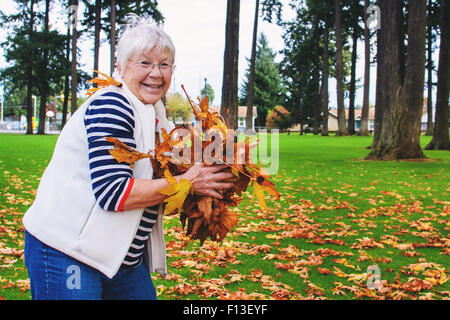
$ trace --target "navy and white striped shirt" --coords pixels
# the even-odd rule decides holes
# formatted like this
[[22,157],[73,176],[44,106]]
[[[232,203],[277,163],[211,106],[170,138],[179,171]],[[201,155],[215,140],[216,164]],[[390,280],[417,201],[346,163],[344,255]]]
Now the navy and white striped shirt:
[[122,264],[123,269],[124,268],[137,266],[141,261],[145,246],[148,239],[153,226],[156,222],[158,214],[157,213],[158,205],[156,206],[144,209],[144,212],[139,226],[136,234],[134,238],[127,254]]
[[[113,148],[113,144],[106,141],[104,137],[115,137],[132,148],[136,148],[136,143],[134,137],[134,128],[135,124],[134,113],[129,102],[123,95],[113,92],[106,92],[93,101],[86,110],[84,121],[86,127],[88,140],[90,173],[94,195],[102,209],[110,211],[121,211],[126,198],[131,190],[134,180],[132,176],[132,170],[127,163],[118,163],[108,151]],[[133,267],[137,266],[141,261],[146,242],[157,219],[158,205],[145,209],[139,227],[127,254],[122,264],[122,268]]]

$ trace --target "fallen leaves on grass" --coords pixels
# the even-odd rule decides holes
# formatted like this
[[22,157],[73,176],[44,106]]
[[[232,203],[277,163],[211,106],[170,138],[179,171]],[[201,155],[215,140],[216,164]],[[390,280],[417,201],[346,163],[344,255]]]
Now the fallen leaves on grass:
[[[187,219],[184,230],[173,216],[166,216],[165,229],[169,271],[167,277],[154,276],[158,294],[164,298],[175,299],[360,299],[385,300],[418,299],[423,300],[450,299],[448,260],[450,253],[450,202],[446,200],[449,187],[435,198],[435,185],[448,183],[443,171],[437,177],[433,171],[423,184],[419,180],[393,181],[389,188],[381,177],[365,184],[356,183],[339,168],[347,182],[313,173],[310,163],[301,169],[283,168],[272,179],[282,192],[278,201],[272,202],[265,212],[246,199],[255,200],[257,196],[247,191],[242,191],[244,200],[231,210],[233,221],[237,222],[220,244],[206,239],[201,247],[186,235]],[[23,227],[21,223],[22,207],[33,193],[17,195],[11,186],[27,190],[26,179],[9,171],[3,175],[10,185],[1,188],[0,221],[0,286],[4,297],[14,290],[22,293],[28,291],[23,275]],[[201,200],[202,211],[208,212],[209,200]],[[367,268],[374,265],[380,269],[379,277]],[[358,168],[354,175],[366,173]],[[15,275],[5,277],[3,270]],[[270,193],[264,200],[271,199]],[[373,288],[367,284],[377,284]]]
[[[446,226],[448,213],[424,210],[424,206],[417,202],[376,208],[362,211],[353,205],[329,198],[325,203],[316,204],[307,200],[299,200],[293,204],[291,199],[282,195],[280,200],[288,203],[283,206],[272,208],[264,216],[259,213],[240,217],[245,223],[234,229],[230,236],[240,241],[223,242],[226,249],[212,246],[207,240],[204,245],[205,249],[195,256],[198,268],[191,278],[192,283],[203,283],[210,273],[235,265],[234,269],[219,277],[223,281],[211,287],[210,291],[203,291],[197,286],[189,293],[202,297],[225,299],[318,299],[341,298],[384,300],[389,299],[450,299],[450,292],[444,289],[448,284],[448,271],[445,265],[425,260],[425,250],[438,249],[441,256],[448,254],[450,245],[448,235],[441,233],[442,225]],[[263,261],[273,263],[271,268],[256,266],[248,272],[240,271],[244,260],[259,258]],[[296,287],[285,285],[284,279],[286,275],[297,278]],[[376,280],[374,272],[369,271],[368,266],[377,266],[380,270],[380,279]],[[245,283],[258,283],[261,289],[249,291]],[[172,290],[168,297],[177,297],[180,291]],[[403,259],[411,262],[398,267],[397,263]],[[372,229],[384,230],[377,235],[368,231]],[[239,289],[229,290],[232,284],[238,284]],[[212,265],[211,269],[202,269],[203,264]],[[257,236],[257,243],[247,242]],[[331,288],[324,283],[334,283]],[[368,283],[377,284],[373,289]],[[432,236],[421,232],[431,232]],[[175,256],[180,256],[182,249]],[[242,210],[251,209],[244,206]]]

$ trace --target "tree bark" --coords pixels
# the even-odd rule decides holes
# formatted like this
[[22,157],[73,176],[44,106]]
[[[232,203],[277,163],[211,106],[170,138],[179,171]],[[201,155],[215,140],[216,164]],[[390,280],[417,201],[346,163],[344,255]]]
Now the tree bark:
[[356,83],[356,75],[357,53],[357,46],[358,38],[356,26],[353,31],[351,63],[351,77],[349,95],[349,104],[348,127],[348,132],[351,136],[355,134],[355,105]]
[[[427,25],[427,124],[426,135],[433,135],[432,99],[432,92],[433,86],[432,77],[433,65],[432,54],[433,50],[432,49],[433,41],[432,30],[432,26],[430,22]],[[430,14],[431,4],[432,0],[428,0],[428,14]]]
[[224,69],[222,91],[221,114],[229,123],[230,128],[237,129],[238,125],[238,76],[239,34],[239,22],[240,0],[227,0],[227,7],[226,33],[224,59]]
[[[403,58],[401,54],[402,50],[401,42],[403,29],[402,23],[401,14],[401,4],[396,1],[388,1],[387,6],[389,10],[385,12],[386,18],[386,25],[381,26],[384,30],[385,42],[383,47],[384,51],[383,71],[390,75],[384,79],[384,88],[388,96],[386,108],[383,112],[382,131],[376,148],[365,158],[379,160],[416,159],[425,158],[420,145],[420,124],[423,101],[425,54],[426,8],[426,0],[409,0],[408,41],[406,67],[402,65]],[[404,78],[402,76],[404,70]]]
[[115,56],[116,36],[116,0],[111,0],[111,15],[110,19],[111,23],[110,44],[110,75],[112,76],[114,72],[115,68]]
[[403,89],[405,91],[407,116],[404,123],[400,123],[405,129],[405,136],[401,136],[399,145],[400,149],[397,154],[397,158],[425,158],[420,145],[420,132],[424,95],[425,48],[426,36],[426,0],[410,0],[409,4],[408,35],[407,59]]
[[[71,82],[71,114],[73,115],[74,113],[77,109],[77,87],[78,83],[77,76],[77,39],[78,35],[77,30],[77,21],[78,17],[74,18],[76,19],[72,27],[72,59]],[[78,6],[78,0],[72,0],[72,4]]]
[[449,98],[450,64],[450,57],[449,53],[450,47],[450,0],[443,0],[442,2],[440,24],[441,33],[440,38],[440,47],[438,73],[437,96],[436,103],[435,122],[432,141],[424,149],[445,150],[450,150],[449,131],[449,106],[448,102]]
[[[386,109],[387,99],[387,94],[384,87],[385,82],[384,78],[385,74],[384,60],[385,44],[385,35],[387,27],[387,18],[388,2],[385,0],[378,0],[378,4],[380,8],[380,29],[377,30],[377,52],[376,56],[377,64],[376,89],[376,103],[375,108],[374,131],[374,138],[370,147],[368,147],[372,149],[376,149],[379,140],[382,132],[382,123],[384,110]],[[366,21],[367,24],[367,18]]]
[[[33,73],[32,69],[33,59],[33,54],[30,54],[29,59],[30,59],[27,68],[27,101],[26,99],[27,107],[27,129],[26,134],[33,134],[33,91],[32,93],[33,85]],[[29,40],[32,44],[32,37],[34,30],[34,18],[35,16],[34,11],[34,7],[35,1],[31,0],[30,5],[30,18],[28,27],[29,29]]]
[[247,101],[246,127],[247,131],[253,129],[253,112],[254,90],[254,83],[255,65],[256,57],[257,35],[258,24],[259,10],[259,0],[256,0],[255,8],[255,12],[253,32],[252,47],[250,65],[248,86]]
[[[39,118],[39,125],[37,134],[41,135],[45,134],[46,113],[46,109],[48,90],[49,85],[48,74],[48,48],[45,46],[43,54],[43,66],[41,77],[40,95],[41,97],[40,101]],[[49,18],[50,4],[50,0],[45,0],[45,12],[44,29],[44,33],[48,36],[49,28]]]
[[342,44],[342,15],[341,0],[335,0],[335,7],[336,17],[335,21],[336,33],[336,70],[337,92],[337,103],[338,123],[338,127],[337,136],[348,135],[345,116],[344,94],[343,89],[343,67]]
[[316,15],[314,22],[314,59],[313,78],[312,80],[313,82],[315,101],[313,113],[313,132],[316,136],[319,132],[319,121],[322,107],[321,104],[320,81],[320,36],[319,23],[319,19]]
[[[361,119],[359,133],[360,136],[365,136],[369,135],[369,125],[368,127],[369,119],[369,104],[370,82],[370,31],[366,23],[365,25],[364,30],[365,59],[364,74],[363,103],[361,113]],[[364,21],[366,22],[368,18],[367,9],[369,4],[369,0],[365,0],[364,7]]]
[[[66,74],[65,78],[64,87],[64,97],[62,111],[62,117],[61,130],[63,129],[67,121],[68,104],[69,98],[69,91],[70,85],[69,78],[69,74]],[[70,24],[68,24],[67,33],[66,57],[67,61],[70,61],[71,44],[70,38],[71,34],[70,33]],[[68,0],[68,4],[70,5],[70,0]],[[69,15],[68,18],[69,20]]]
[[329,27],[326,21],[324,27],[323,46],[324,44],[323,51],[323,60],[322,81],[321,85],[322,107],[322,129],[321,136],[328,136],[328,105],[329,101],[328,90],[329,68]]
[[[95,3],[95,16],[94,37],[94,76],[95,78],[98,74],[95,70],[99,71],[98,70],[99,66],[99,59],[100,41],[101,19],[101,0],[96,0]],[[94,87],[97,87],[97,84],[94,84]]]

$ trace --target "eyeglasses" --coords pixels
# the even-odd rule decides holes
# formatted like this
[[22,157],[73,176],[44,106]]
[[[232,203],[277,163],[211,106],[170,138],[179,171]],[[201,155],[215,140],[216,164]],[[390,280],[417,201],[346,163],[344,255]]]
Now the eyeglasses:
[[131,61],[135,63],[140,67],[145,70],[150,72],[153,71],[153,70],[155,66],[158,67],[159,71],[166,74],[171,72],[175,69],[175,65],[172,65],[167,63],[153,64],[149,62],[145,61],[137,61],[129,59]]

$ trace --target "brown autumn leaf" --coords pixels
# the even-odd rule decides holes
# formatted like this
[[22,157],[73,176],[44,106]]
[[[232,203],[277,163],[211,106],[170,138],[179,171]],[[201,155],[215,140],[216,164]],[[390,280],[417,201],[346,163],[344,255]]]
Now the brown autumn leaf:
[[290,293],[287,289],[279,288],[280,289],[273,290],[271,294],[272,297],[276,300],[289,300],[290,294]]
[[249,300],[249,296],[245,291],[245,289],[241,288],[240,287],[238,291],[235,291],[230,294],[225,295],[223,294],[220,295],[220,299],[223,300]]
[[199,211],[202,215],[203,222],[207,224],[209,224],[211,218],[212,210],[212,205],[213,201],[212,197],[202,196],[197,202],[197,206]]
[[426,280],[424,280],[416,278],[410,278],[407,282],[401,285],[400,288],[406,291],[412,292],[416,292],[424,290],[428,290],[432,289],[433,285],[429,282]]
[[317,271],[318,269],[319,273],[324,274],[331,274],[332,272],[332,271],[326,268],[317,267]]
[[150,158],[150,154],[145,154],[138,151],[128,146],[124,143],[117,139],[112,137],[106,137],[105,140],[109,142],[114,144],[114,149],[110,149],[109,152],[119,163],[124,162],[128,164],[133,168],[135,162],[142,159]]

